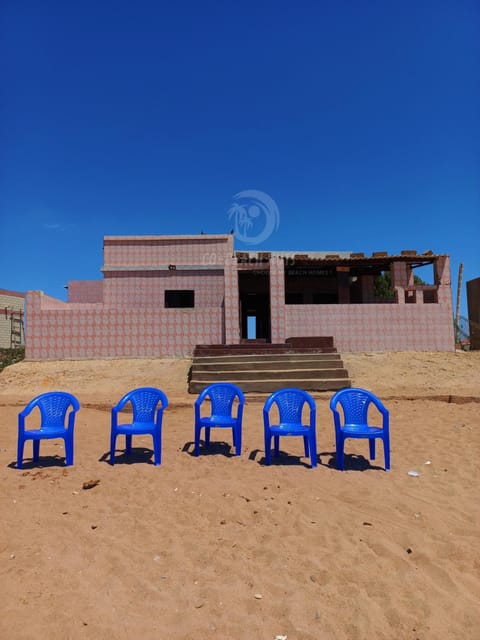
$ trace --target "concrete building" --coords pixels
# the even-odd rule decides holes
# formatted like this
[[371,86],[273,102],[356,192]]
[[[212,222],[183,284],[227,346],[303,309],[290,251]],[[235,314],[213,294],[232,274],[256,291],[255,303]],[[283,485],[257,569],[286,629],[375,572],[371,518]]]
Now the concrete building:
[[23,293],[2,289],[0,289],[0,348],[12,348],[20,346],[24,344],[24,308],[25,296]]
[[[26,357],[34,360],[76,358],[190,356],[197,344],[237,344],[252,337],[268,343],[283,343],[290,338],[332,336],[339,352],[382,351],[451,351],[455,349],[449,257],[429,252],[403,251],[398,255],[349,253],[239,252],[234,249],[234,235],[203,235],[192,236],[105,236],[104,241],[103,279],[94,281],[70,281],[68,287],[68,303],[49,297],[38,291],[28,291],[27,299]],[[391,274],[392,296],[388,299],[375,297],[375,276],[383,273]],[[415,268],[431,265],[432,284],[418,285],[414,281]]]

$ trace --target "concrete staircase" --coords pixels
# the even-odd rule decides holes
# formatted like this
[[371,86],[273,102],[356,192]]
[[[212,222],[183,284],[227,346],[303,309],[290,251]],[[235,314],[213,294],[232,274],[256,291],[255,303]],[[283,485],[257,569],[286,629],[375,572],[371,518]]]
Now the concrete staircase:
[[330,344],[311,346],[292,345],[288,343],[276,345],[267,343],[243,343],[239,345],[199,345],[195,348],[189,382],[189,393],[196,394],[211,383],[224,381],[236,384],[246,393],[268,393],[284,387],[298,387],[308,391],[329,391],[351,386],[351,382],[340,356],[334,347],[332,338]]

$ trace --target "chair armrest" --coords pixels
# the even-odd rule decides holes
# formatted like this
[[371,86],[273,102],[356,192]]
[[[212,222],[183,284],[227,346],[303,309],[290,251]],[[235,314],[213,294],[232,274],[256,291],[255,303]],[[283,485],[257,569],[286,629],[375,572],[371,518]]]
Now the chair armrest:
[[197,421],[201,419],[201,410],[202,400],[199,398],[198,397],[194,404],[195,421],[196,420]]
[[73,429],[75,420],[76,412],[79,410],[74,406],[73,405],[68,414],[68,429]]
[[380,399],[375,396],[372,396],[371,400],[374,405],[382,416],[383,429],[388,429],[389,425],[389,411],[383,404]]
[[334,426],[337,430],[341,428],[341,421],[340,414],[336,407],[338,403],[336,403],[335,406],[330,406],[333,416],[334,422]]
[[310,424],[311,428],[316,428],[316,408],[311,406],[310,409]]
[[160,406],[159,406],[156,411],[154,421],[157,426],[160,426],[162,422],[163,413],[166,408],[167,408],[168,404]]
[[269,408],[265,407],[264,406],[263,413],[263,417],[264,427],[267,427],[267,429],[270,425],[270,419],[269,412]]
[[244,407],[243,403],[239,403],[238,407],[237,408],[237,420],[240,421],[241,421],[243,417],[243,413]]
[[25,419],[28,414],[27,415],[24,411],[18,414],[18,427],[19,433],[23,433],[25,430]]
[[25,419],[38,405],[38,398],[32,399],[18,415],[18,427],[19,431],[24,432],[25,430]]
[[35,398],[31,400],[19,414],[19,418],[20,417],[24,418],[28,416],[34,408],[38,406],[38,400],[39,399]]
[[123,396],[119,401],[113,408],[112,406],[112,411],[120,412],[130,401],[129,397]]
[[118,415],[125,407],[130,401],[131,403],[130,396],[131,392],[129,392],[119,400],[119,401],[111,410],[111,427],[113,428],[118,425]]
[[384,411],[381,411],[381,412],[383,416],[383,428],[384,430],[388,430],[389,428],[389,412],[388,410],[384,408]]

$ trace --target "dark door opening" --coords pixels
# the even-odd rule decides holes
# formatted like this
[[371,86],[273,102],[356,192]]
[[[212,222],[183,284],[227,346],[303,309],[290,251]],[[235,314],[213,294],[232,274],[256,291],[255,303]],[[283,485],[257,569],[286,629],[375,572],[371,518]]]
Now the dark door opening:
[[241,335],[242,340],[250,340],[254,339],[269,342],[271,338],[270,323],[270,288],[269,271],[239,271],[239,284]]

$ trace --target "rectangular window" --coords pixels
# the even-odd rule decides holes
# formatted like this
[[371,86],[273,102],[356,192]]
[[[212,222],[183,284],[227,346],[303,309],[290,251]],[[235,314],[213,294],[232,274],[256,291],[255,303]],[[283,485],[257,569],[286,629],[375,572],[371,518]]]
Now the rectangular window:
[[329,293],[325,292],[323,293],[313,293],[312,300],[313,304],[338,304],[338,294],[334,292]]
[[165,290],[165,308],[194,308],[194,290]]
[[296,305],[303,304],[303,293],[293,293],[295,292],[290,293],[286,292],[285,297],[285,304],[289,304]]

